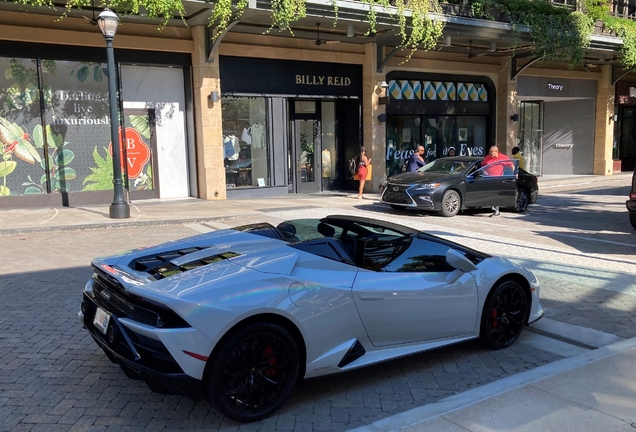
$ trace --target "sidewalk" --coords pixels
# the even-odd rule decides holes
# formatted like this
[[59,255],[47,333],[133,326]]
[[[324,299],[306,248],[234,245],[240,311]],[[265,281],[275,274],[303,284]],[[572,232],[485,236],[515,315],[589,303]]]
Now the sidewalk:
[[[345,207],[359,205],[361,201],[350,199],[355,196],[355,192],[327,192],[307,195],[288,195],[262,199],[205,201],[193,198],[189,199],[170,200],[166,199],[144,200],[131,203],[130,209],[131,217],[127,219],[109,219],[109,204],[74,207],[0,210],[0,236],[44,231],[110,228],[120,226],[159,225],[211,221],[230,217],[254,214],[273,209],[281,209],[343,206]],[[629,186],[631,182],[631,173],[618,173],[612,176],[544,176],[539,179],[539,197],[553,193],[603,188],[616,188]],[[366,202],[379,200],[379,193],[365,194]]]
[[435,403],[426,405],[353,430],[355,432],[384,432],[389,431],[416,432],[453,432],[512,431],[516,432],[535,431],[575,432],[586,431],[633,431],[636,425],[636,337],[573,357],[554,362],[453,396]]

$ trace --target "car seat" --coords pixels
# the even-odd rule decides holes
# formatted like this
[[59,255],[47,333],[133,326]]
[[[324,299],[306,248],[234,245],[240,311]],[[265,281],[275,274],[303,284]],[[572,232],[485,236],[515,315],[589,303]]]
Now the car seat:
[[325,237],[333,237],[335,234],[335,228],[327,224],[320,222],[317,227],[317,229],[318,233],[319,233]]

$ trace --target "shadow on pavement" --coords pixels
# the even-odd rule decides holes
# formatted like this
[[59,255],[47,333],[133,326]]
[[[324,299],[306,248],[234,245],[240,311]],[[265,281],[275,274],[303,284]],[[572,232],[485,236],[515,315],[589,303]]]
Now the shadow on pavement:
[[[630,224],[625,204],[629,191],[629,187],[620,187],[584,191],[570,194],[540,196],[537,203],[530,205],[525,213],[517,213],[501,208],[502,219],[487,219],[491,221],[503,221],[509,226],[518,221],[529,225],[524,225],[525,229],[533,226],[557,228],[557,230],[534,229],[534,234],[550,238],[584,253],[590,253],[624,255],[636,255],[636,232]],[[365,203],[355,207],[372,212],[418,218],[444,218],[434,213],[417,210],[396,210],[377,201],[373,203]],[[487,209],[470,209],[462,212],[453,218],[475,218],[476,222],[488,217],[492,210]],[[594,196],[621,196],[626,198],[609,203],[599,202]]]

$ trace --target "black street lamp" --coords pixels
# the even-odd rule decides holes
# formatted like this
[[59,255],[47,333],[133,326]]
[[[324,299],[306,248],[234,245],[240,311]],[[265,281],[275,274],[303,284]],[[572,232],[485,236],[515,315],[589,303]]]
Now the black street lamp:
[[116,71],[114,61],[113,41],[118,27],[119,19],[117,15],[107,8],[97,16],[97,22],[100,30],[106,42],[107,50],[107,61],[108,83],[110,113],[111,137],[113,156],[113,173],[114,195],[113,201],[110,206],[110,218],[130,218],[130,208],[124,197],[121,170],[121,160],[118,129],[117,94],[117,88],[115,78]]

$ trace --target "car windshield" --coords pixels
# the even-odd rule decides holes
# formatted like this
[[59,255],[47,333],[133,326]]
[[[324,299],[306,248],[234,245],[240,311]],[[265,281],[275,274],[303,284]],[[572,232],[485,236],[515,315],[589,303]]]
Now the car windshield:
[[438,159],[427,164],[420,168],[418,172],[438,173],[445,174],[455,174],[463,172],[469,167],[469,163],[451,158],[441,158],[443,159]]
[[400,230],[401,227],[392,227],[391,224],[377,223],[366,223],[360,220],[353,221],[348,219],[340,219],[336,217],[328,217],[321,219],[298,219],[285,221],[276,227],[287,238],[297,242],[302,242],[324,237],[341,237],[346,233],[353,235],[364,237],[402,237],[405,233]]

